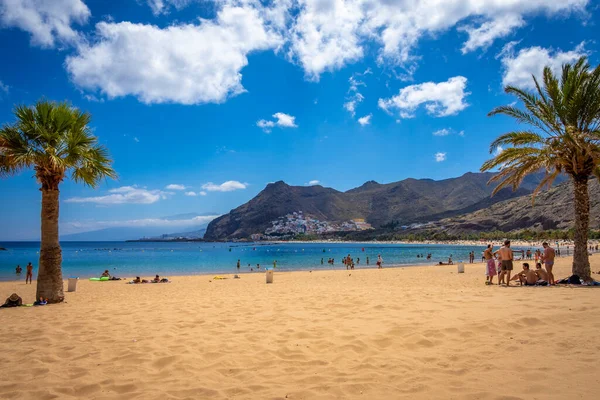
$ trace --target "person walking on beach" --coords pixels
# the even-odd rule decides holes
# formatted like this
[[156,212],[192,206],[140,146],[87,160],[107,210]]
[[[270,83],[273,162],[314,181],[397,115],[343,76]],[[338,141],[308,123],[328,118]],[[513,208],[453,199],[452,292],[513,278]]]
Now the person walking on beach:
[[382,255],[378,255],[377,264],[376,262],[378,269],[382,269],[383,260],[381,256]]
[[27,272],[26,273],[26,283],[27,285],[28,280],[31,285],[32,283],[33,271],[33,267],[30,261],[26,267]]
[[483,255],[486,262],[486,285],[493,285],[493,278],[496,274],[496,267],[494,258],[493,253],[493,246],[489,243]]
[[511,273],[513,269],[513,261],[514,257],[513,252],[510,248],[510,241],[506,240],[501,248],[494,254],[498,253],[500,256],[502,261],[501,266],[501,280],[506,276],[506,285],[510,287]]
[[553,267],[556,253],[554,249],[550,247],[548,243],[544,242],[542,245],[544,249],[544,253],[542,257],[542,261],[544,262],[545,268],[548,274],[549,280],[549,284],[553,285],[554,283]]

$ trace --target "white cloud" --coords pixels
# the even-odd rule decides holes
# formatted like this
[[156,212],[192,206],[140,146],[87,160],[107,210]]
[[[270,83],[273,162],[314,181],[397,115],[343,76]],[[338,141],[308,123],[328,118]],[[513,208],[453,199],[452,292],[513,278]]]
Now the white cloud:
[[525,23],[525,18],[543,14],[550,16],[558,15],[563,17],[571,13],[583,12],[590,0],[455,0],[451,1],[435,0],[428,1],[334,0],[298,0],[298,13],[292,24],[289,57],[299,62],[309,79],[318,80],[322,72],[335,70],[362,58],[371,39],[380,46],[378,61],[383,65],[404,67],[410,74],[414,69],[414,63],[418,56],[413,53],[422,37],[443,33],[464,21],[478,21],[479,27],[472,24],[458,28],[469,35],[463,47],[464,52],[488,46],[497,38],[504,37]]
[[48,48],[54,47],[59,43],[70,45],[77,45],[81,40],[81,35],[72,28],[72,24],[82,24],[86,23],[91,14],[87,6],[80,0],[0,0],[0,27],[15,27],[27,32],[31,35],[31,41],[32,45]]
[[516,55],[514,51],[515,42],[511,42],[507,44],[499,55],[503,65],[504,70],[502,82],[504,86],[510,85],[528,89],[534,89],[535,85],[531,75],[535,75],[538,80],[541,80],[544,66],[549,66],[555,73],[559,73],[563,64],[572,62],[589,53],[585,49],[585,42],[581,43],[572,50],[568,51],[555,50],[551,48],[533,47],[521,49]]
[[364,100],[364,96],[358,91],[360,86],[366,87],[365,83],[355,78],[355,76],[363,76],[369,73],[371,73],[369,68],[363,73],[356,73],[352,75],[349,79],[349,88],[348,92],[350,95],[346,100],[348,101],[344,104],[344,108],[354,117],[356,113],[356,106]]
[[104,196],[86,197],[76,197],[68,198],[65,202],[72,203],[93,203],[103,205],[128,204],[152,204],[167,198],[171,193],[158,190],[148,190],[144,188],[140,188],[135,186],[124,186],[118,188],[109,190],[109,194]]
[[90,231],[101,229],[117,227],[146,227],[183,228],[187,228],[205,224],[218,217],[218,215],[210,215],[208,216],[197,216],[190,218],[183,219],[161,218],[153,218],[126,220],[100,221],[74,221],[61,224],[61,233],[66,234]]
[[503,152],[504,150],[501,146],[497,146],[493,153],[493,156],[497,156]]
[[363,97],[360,93],[356,93],[353,97],[351,97],[352,100],[347,101],[343,106],[354,118],[356,111],[356,106],[364,100],[364,95]]
[[458,29],[468,33],[469,39],[464,44],[461,50],[463,54],[482,48],[487,49],[495,40],[495,39],[507,36],[517,28],[522,27],[526,23],[520,15],[509,14],[500,16],[497,18],[483,23],[477,28],[470,26],[463,27]]
[[277,126],[282,127],[296,128],[297,126],[295,123],[295,117],[284,113],[278,112],[273,115],[273,117],[277,119],[276,124]]
[[460,130],[462,131],[459,131],[458,135],[462,137],[464,137],[464,130]]
[[436,136],[446,136],[450,134],[452,132],[448,129],[444,128],[433,132],[433,135]]
[[193,197],[200,196],[206,196],[207,194],[207,192],[203,191],[196,192],[192,191],[184,192],[185,196]]
[[179,184],[170,184],[166,186],[165,189],[170,190],[174,190],[181,191],[186,189],[186,186]]
[[228,192],[247,188],[248,184],[237,181],[227,181],[219,185],[209,182],[203,185],[202,184],[202,189],[209,191]]
[[445,82],[436,83],[430,82],[408,86],[400,90],[398,95],[388,99],[379,99],[378,106],[389,113],[396,108],[401,118],[413,118],[415,112],[419,106],[424,105],[429,115],[440,117],[454,115],[465,109],[468,105],[465,101],[465,97],[469,95],[469,92],[465,92],[467,79],[461,76],[456,76]]
[[309,181],[307,185],[312,186],[321,184],[320,183],[320,181],[318,180],[313,180]]
[[133,140],[137,143],[141,142],[140,141],[137,137],[134,137]]
[[371,114],[364,116],[358,119],[358,123],[362,126],[369,125],[371,120],[372,114]]
[[281,38],[265,25],[258,11],[250,6],[237,7],[226,5],[217,14],[215,20],[201,20],[200,24],[188,24],[172,25],[162,29],[156,26],[126,22],[115,23],[101,22],[96,25],[96,40],[90,46],[81,46],[76,55],[67,58],[66,67],[74,83],[82,89],[97,91],[111,98],[133,95],[144,103],[176,103],[187,104],[220,103],[245,91],[241,82],[242,78],[241,71],[248,63],[247,57],[250,52],[274,48],[281,44]]
[[190,4],[193,0],[147,0],[147,4],[151,8],[154,15],[159,15],[164,13],[168,13],[169,7],[173,7],[179,10],[185,7]]
[[290,46],[289,57],[298,61],[303,68],[308,79],[318,81],[321,73],[327,70],[331,71],[339,69],[349,62],[355,61],[363,57],[363,49],[360,43],[360,24],[364,17],[362,6],[363,1],[349,0],[298,0],[299,12],[293,24],[290,36]]
[[0,82],[0,96],[2,93],[7,94],[9,93],[9,86],[5,84],[1,81]]
[[277,121],[264,120],[264,119],[257,121],[256,125],[261,128],[267,133],[271,132],[272,128],[276,126],[282,128],[295,128],[299,127],[295,123],[295,117],[285,113],[277,112],[271,116]]
[[435,161],[438,162],[442,162],[446,160],[446,153],[444,152],[439,152],[435,154]]
[[266,120],[262,119],[264,120],[261,120],[257,121],[256,125],[264,130],[265,132],[269,133],[275,125],[275,122]]

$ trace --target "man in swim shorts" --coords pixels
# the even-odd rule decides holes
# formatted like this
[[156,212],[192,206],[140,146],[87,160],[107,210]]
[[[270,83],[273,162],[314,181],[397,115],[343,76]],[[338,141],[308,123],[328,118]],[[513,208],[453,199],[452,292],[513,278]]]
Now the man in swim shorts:
[[493,246],[489,243],[483,255],[486,263],[486,284],[488,285],[493,284],[493,278],[496,274],[496,270],[495,261],[493,255]]
[[555,250],[549,246],[547,242],[545,242],[541,245],[543,245],[544,251],[542,258],[545,265],[546,270],[548,274],[549,283],[554,285],[554,276],[552,271],[554,263],[555,255]]
[[522,285],[529,286],[535,286],[538,280],[537,274],[533,271],[531,271],[528,263],[523,263],[523,270],[515,275],[511,280],[519,280]]
[[510,248],[510,241],[506,240],[501,248],[493,254],[499,254],[502,261],[501,266],[501,272],[500,279],[503,279],[506,275],[506,285],[510,287],[511,273],[513,269],[513,258],[514,260],[513,252]]

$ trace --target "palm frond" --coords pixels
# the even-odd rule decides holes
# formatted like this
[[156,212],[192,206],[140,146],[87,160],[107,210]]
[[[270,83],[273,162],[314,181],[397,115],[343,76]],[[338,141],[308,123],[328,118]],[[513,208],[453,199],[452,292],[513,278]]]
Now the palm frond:
[[20,105],[15,107],[14,111],[16,122],[0,130],[0,175],[10,175],[23,168],[35,168],[36,178],[45,186],[57,185],[64,177],[67,171],[71,170],[71,175],[75,181],[94,187],[103,179],[116,177],[108,151],[102,146],[98,146],[98,139],[93,135],[89,125],[91,118],[90,114],[76,109],[66,102],[58,103],[42,99],[31,107]]

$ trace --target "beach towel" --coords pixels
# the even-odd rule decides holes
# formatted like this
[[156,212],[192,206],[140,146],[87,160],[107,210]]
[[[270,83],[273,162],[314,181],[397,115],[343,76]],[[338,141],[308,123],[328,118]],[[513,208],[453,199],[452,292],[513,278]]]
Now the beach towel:
[[497,273],[496,269],[495,260],[494,259],[491,259],[487,260],[487,276],[495,276]]

